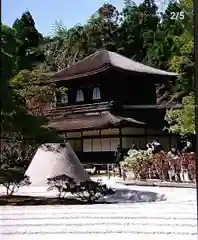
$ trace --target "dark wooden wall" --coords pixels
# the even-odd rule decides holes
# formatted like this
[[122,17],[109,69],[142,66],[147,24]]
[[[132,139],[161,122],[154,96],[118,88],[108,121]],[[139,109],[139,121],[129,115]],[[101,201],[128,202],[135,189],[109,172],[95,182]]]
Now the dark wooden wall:
[[156,90],[155,85],[153,80],[146,76],[137,75],[133,74],[128,74],[121,72],[110,70],[108,75],[109,75],[105,81],[101,82],[102,89],[106,100],[109,101],[113,100],[118,103],[128,105],[139,105],[152,104],[156,104]]
[[124,72],[120,72],[112,69],[106,71],[99,74],[79,79],[75,79],[68,81],[63,81],[58,83],[58,86],[64,86],[68,88],[68,92],[69,102],[70,105],[76,104],[76,94],[79,89],[83,90],[84,96],[84,103],[90,103],[95,102],[92,100],[93,90],[95,87],[99,87],[101,91],[101,101],[114,101],[121,104],[137,105],[156,104],[156,91],[155,84],[152,78],[146,75],[128,74]]

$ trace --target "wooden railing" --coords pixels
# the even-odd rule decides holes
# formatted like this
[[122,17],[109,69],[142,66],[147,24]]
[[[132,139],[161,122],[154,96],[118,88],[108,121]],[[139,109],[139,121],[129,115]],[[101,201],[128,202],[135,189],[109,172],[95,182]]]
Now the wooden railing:
[[103,102],[99,103],[87,104],[77,105],[73,105],[61,107],[51,108],[53,109],[48,109],[46,112],[46,116],[50,116],[54,115],[54,116],[62,114],[68,115],[78,113],[85,113],[100,111],[104,111],[109,109],[109,107],[108,102]]

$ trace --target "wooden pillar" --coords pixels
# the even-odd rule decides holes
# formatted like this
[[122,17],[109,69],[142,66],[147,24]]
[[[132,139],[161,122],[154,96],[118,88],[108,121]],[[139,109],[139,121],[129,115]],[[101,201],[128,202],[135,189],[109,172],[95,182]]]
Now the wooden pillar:
[[93,152],[93,136],[90,136],[91,142],[91,152]]
[[121,128],[119,128],[119,143],[121,149],[122,147],[122,135]]
[[172,143],[171,135],[172,134],[168,133],[169,143],[169,147],[171,147]]
[[102,137],[101,130],[99,130],[99,136],[100,142],[101,152],[103,152],[102,145]]
[[147,128],[143,129],[145,130],[145,146],[147,144],[148,140],[148,133]]
[[81,130],[80,134],[81,132],[81,147],[83,153],[83,132]]
[[[122,135],[121,128],[119,128],[119,143],[121,150],[123,146],[122,145]],[[122,177],[122,173],[120,164],[118,164],[119,174],[120,179]]]
[[66,144],[67,140],[67,133],[65,131],[64,136],[64,141]]
[[108,175],[108,179],[110,179],[110,164],[107,164],[107,169]]
[[115,179],[115,171],[114,164],[112,164],[111,166],[112,168],[113,176]]

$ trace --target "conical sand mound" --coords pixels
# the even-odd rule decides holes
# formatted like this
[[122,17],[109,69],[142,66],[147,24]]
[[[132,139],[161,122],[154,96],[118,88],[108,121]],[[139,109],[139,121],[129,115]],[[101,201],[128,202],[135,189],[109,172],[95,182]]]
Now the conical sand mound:
[[90,180],[89,177],[85,171],[78,158],[71,147],[69,143],[66,143],[64,147],[59,144],[44,144],[40,146],[30,164],[25,174],[30,177],[30,182],[31,180],[32,185],[43,186],[47,185],[47,178],[65,174],[70,177],[75,179],[77,183],[85,181]]

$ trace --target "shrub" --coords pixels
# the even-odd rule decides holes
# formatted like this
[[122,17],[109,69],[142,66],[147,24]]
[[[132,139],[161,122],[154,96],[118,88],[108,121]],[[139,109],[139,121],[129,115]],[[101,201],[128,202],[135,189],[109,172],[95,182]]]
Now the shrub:
[[66,175],[59,175],[52,178],[48,178],[48,182],[49,188],[46,190],[50,191],[55,189],[57,192],[57,197],[60,198],[64,198],[66,197],[66,193],[70,193],[75,197],[82,201],[89,203],[93,203],[101,197],[103,196],[110,195],[114,193],[114,191],[106,186],[105,184],[101,184],[101,182],[100,181],[96,182],[89,180],[91,181],[81,182],[81,183],[77,185],[74,179],[69,177]]
[[[122,168],[129,172],[132,171],[134,172],[136,179],[140,178],[141,179],[155,178],[162,180],[169,180],[169,174],[168,176],[169,166],[169,161],[167,157],[167,152],[162,151],[158,153],[153,154],[149,150],[145,151],[141,150],[129,150],[128,154],[129,154],[121,164]],[[192,181],[195,181],[196,177],[196,155],[193,151],[193,153],[183,153],[181,156],[180,161],[177,167],[180,169],[187,170],[189,174]]]
[[79,199],[88,203],[94,203],[100,198],[105,196],[114,194],[114,191],[110,188],[107,187],[107,185],[103,184],[99,181],[95,182],[90,180],[91,181],[81,182],[79,186],[78,184],[76,187],[76,191],[74,193],[75,196]]
[[46,179],[49,181],[47,183],[49,186],[47,190],[49,191],[54,190],[56,190],[58,199],[59,198],[64,198],[67,192],[68,193],[73,193],[71,192],[75,191],[76,183],[73,178],[70,177],[64,174],[63,175],[59,175],[51,178]]
[[168,180],[169,178],[168,172],[169,168],[169,162],[167,158],[167,153],[163,151],[160,152],[155,154],[154,153],[152,164],[149,170],[150,170],[151,174],[151,178],[156,178],[162,180]]
[[1,169],[0,172],[0,185],[1,185],[6,188],[6,195],[9,196],[13,195],[13,193],[18,191],[19,188],[25,186],[29,186],[31,183],[29,179],[29,177],[24,175],[24,171],[19,168],[12,168],[14,169],[9,168],[7,169]]
[[193,152],[189,153],[185,153],[183,154],[182,163],[182,167],[183,165],[184,169],[188,169],[188,171],[190,175],[191,180],[194,181],[196,180],[196,154]]
[[128,151],[128,155],[130,155],[125,158],[125,160],[121,162],[121,167],[127,171],[133,171],[135,175],[136,178],[138,178],[144,175],[145,175],[146,172],[148,172],[148,168],[152,165],[153,158],[153,154],[151,150],[138,150],[132,149]]

